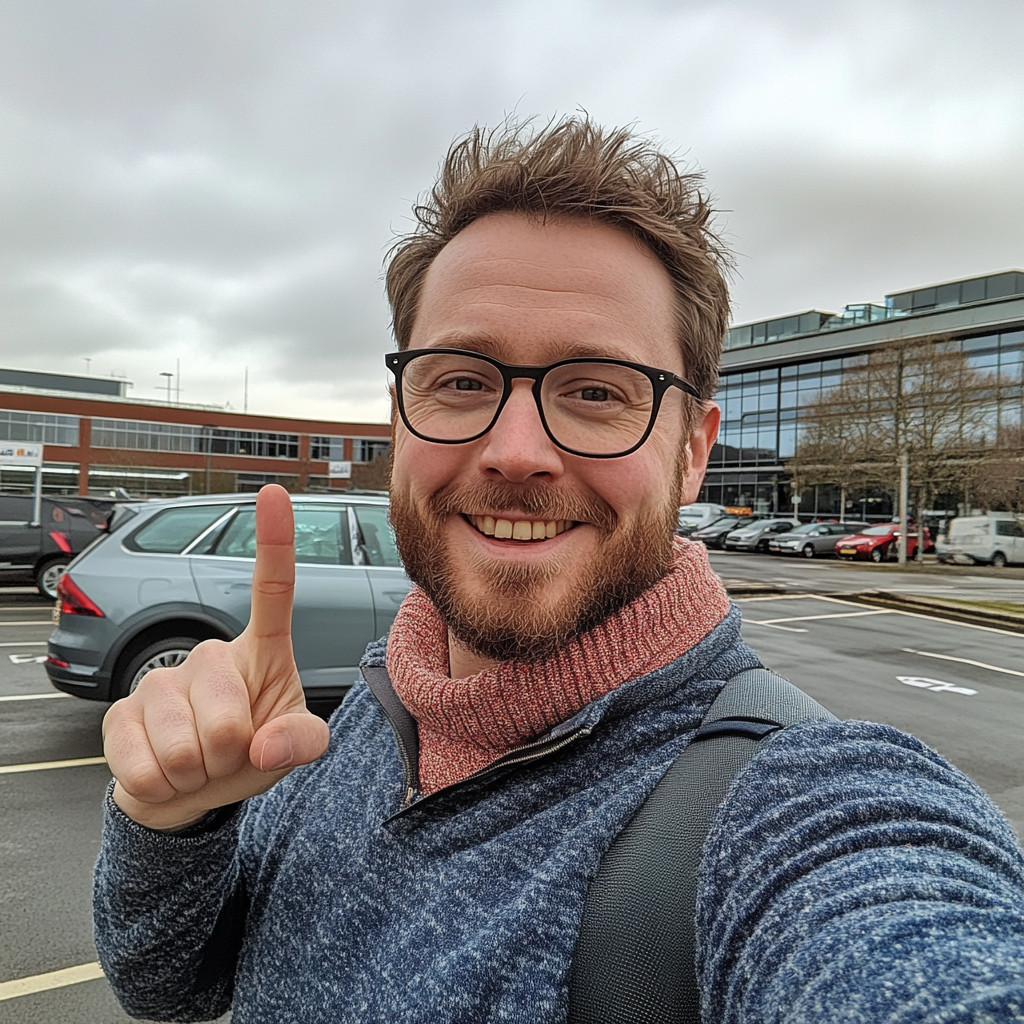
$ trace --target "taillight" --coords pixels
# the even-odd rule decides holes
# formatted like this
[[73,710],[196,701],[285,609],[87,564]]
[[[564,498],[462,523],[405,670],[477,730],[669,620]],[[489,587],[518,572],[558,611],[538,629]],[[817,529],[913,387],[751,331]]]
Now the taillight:
[[54,530],[49,532],[50,537],[61,551],[67,554],[72,554],[72,547],[68,538],[63,532]]
[[74,581],[66,571],[60,578],[57,587],[57,593],[60,604],[60,611],[62,615],[83,615],[97,617],[105,617],[102,611],[81,589]]
[[55,667],[66,669],[70,668],[70,664],[67,662],[52,655],[49,655],[46,660],[46,663]]

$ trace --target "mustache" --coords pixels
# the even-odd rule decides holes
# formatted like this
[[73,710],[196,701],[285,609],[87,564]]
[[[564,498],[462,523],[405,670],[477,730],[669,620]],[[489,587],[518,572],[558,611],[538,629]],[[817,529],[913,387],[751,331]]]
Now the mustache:
[[521,486],[494,481],[469,486],[452,484],[442,488],[431,496],[428,503],[431,512],[441,520],[457,514],[482,514],[491,510],[518,512],[534,520],[565,520],[588,523],[605,532],[612,532],[618,525],[618,515],[609,504],[596,496],[581,495],[556,489],[549,486]]

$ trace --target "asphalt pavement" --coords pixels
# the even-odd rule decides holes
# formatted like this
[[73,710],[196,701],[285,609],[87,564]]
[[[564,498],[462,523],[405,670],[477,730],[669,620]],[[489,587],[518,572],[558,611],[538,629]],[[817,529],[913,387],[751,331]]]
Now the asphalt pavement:
[[[948,575],[900,573],[893,567],[862,567],[754,555],[712,554],[712,565],[731,584],[761,583],[771,590],[756,597],[740,597],[745,637],[768,666],[785,675],[841,717],[883,721],[912,733],[948,757],[991,795],[1020,834],[1024,834],[1024,745],[1020,741],[1020,724],[1024,719],[1024,634],[858,603],[853,595],[865,589],[968,596],[977,600],[1024,602],[1024,573],[1003,576],[955,569]],[[128,1021],[95,966],[96,955],[91,936],[91,874],[98,848],[101,800],[110,776],[101,758],[100,724],[107,705],[56,695],[40,663],[50,629],[50,605],[31,593],[0,591],[0,910],[0,1024],[123,1024]]]

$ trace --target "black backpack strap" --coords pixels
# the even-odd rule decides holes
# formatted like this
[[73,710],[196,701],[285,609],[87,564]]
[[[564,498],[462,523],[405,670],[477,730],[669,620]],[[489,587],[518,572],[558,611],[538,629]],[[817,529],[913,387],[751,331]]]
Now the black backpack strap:
[[679,756],[605,854],[587,894],[582,921],[569,976],[568,1024],[700,1024],[700,998],[695,965],[695,917],[700,859],[711,821],[734,778],[751,757],[759,740],[782,727],[805,720],[834,718],[829,712],[783,678],[763,668],[745,671],[730,679],[715,700],[693,740]]

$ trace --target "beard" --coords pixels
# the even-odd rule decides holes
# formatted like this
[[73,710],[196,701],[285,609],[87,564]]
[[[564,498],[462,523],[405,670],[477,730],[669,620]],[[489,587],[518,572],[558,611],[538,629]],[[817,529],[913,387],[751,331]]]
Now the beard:
[[[476,486],[448,486],[432,494],[420,508],[403,488],[391,487],[390,517],[408,576],[425,591],[453,636],[476,654],[498,661],[539,661],[596,626],[641,595],[668,573],[673,557],[673,535],[678,507],[676,502],[643,513],[625,527],[612,507],[596,496],[584,497],[541,487],[530,487],[487,481]],[[446,523],[452,516],[483,509],[519,512],[531,520],[567,520],[589,524],[601,533],[598,550],[585,566],[576,555],[553,556],[541,562],[518,563],[488,558],[484,553],[456,565],[446,540]],[[552,602],[547,592],[563,575],[568,577],[563,598]],[[677,465],[672,495],[679,493],[684,467],[682,458]],[[484,585],[470,592],[469,577]]]

